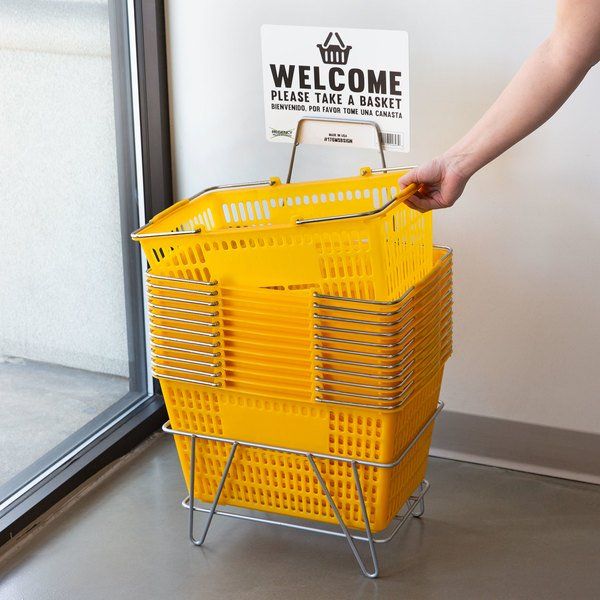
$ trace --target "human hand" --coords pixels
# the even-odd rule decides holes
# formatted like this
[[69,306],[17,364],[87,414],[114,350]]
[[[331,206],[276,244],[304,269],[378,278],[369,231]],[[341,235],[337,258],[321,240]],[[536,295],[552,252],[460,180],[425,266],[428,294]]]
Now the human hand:
[[404,202],[409,206],[421,212],[427,212],[431,210],[451,207],[461,195],[469,179],[467,175],[462,174],[451,158],[442,155],[419,167],[413,169],[398,180],[402,189],[413,183],[418,185],[418,191]]

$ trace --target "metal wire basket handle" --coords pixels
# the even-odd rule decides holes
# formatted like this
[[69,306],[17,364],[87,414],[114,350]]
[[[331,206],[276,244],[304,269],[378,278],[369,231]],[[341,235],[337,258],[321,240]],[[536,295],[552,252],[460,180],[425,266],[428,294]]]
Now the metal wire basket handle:
[[383,147],[381,130],[378,124],[373,121],[363,120],[343,119],[324,117],[302,117],[299,120],[296,128],[287,176],[286,183],[290,183],[292,175],[296,152],[296,148],[302,143],[302,133],[304,126],[308,123],[320,123],[325,122],[330,123],[360,125],[372,128],[375,130],[377,142],[377,148],[379,152],[381,164],[381,172],[396,169],[387,169]]
[[[293,169],[297,148],[302,142],[302,130],[306,123],[317,122],[326,122],[344,124],[357,124],[372,128],[376,131],[377,147],[379,152],[381,164],[381,168],[372,170],[368,168],[361,169],[361,175],[368,175],[372,173],[381,173],[393,171],[399,171],[414,168],[413,166],[391,167],[387,168],[383,149],[382,134],[379,126],[375,121],[316,117],[302,117],[298,122],[295,134],[286,181],[287,184],[291,183]],[[404,201],[414,194],[419,187],[415,184],[411,184],[405,188],[396,196],[383,206],[370,211],[308,219],[299,219],[295,222],[298,225],[364,217],[377,215],[388,210],[397,202]]]
[[[286,184],[291,184],[291,180],[297,147],[302,143],[301,132],[306,123],[315,122],[326,122],[346,124],[358,124],[375,129],[378,149],[382,166],[378,169],[362,168],[360,174],[365,176],[375,173],[384,173],[392,171],[401,171],[413,168],[415,166],[386,167],[381,131],[377,122],[365,120],[341,119],[321,117],[304,117],[299,119],[295,134],[286,180]],[[146,226],[182,207],[182,206],[211,192],[248,187],[268,187],[282,184],[278,178],[273,177],[267,180],[233,184],[228,184],[209,187],[188,198],[180,200],[132,233],[131,238],[135,240],[146,238],[180,236],[197,234],[201,229],[175,231],[155,233],[142,233]],[[406,200],[416,192],[419,187],[415,184],[410,184],[383,206],[369,211],[307,219],[296,219],[296,225],[334,221],[339,220],[373,216],[386,212],[398,202],[402,202]]]

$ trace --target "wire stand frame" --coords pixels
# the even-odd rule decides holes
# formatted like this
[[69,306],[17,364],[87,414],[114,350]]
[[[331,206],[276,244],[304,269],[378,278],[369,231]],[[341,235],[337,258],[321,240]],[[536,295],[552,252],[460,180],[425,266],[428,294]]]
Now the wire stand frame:
[[[375,544],[388,543],[411,516],[418,518],[425,513],[424,497],[429,488],[429,483],[424,479],[405,503],[405,510],[394,518],[394,523],[379,537],[372,533],[365,504],[364,495],[358,472],[358,465],[387,469],[398,466],[417,442],[431,426],[443,408],[443,404],[440,400],[435,411],[398,458],[391,463],[380,463],[250,442],[194,433],[171,428],[169,421],[162,426],[163,431],[174,436],[178,435],[191,438],[191,451],[189,477],[189,488],[192,494],[195,488],[196,440],[201,439],[231,444],[231,448],[210,508],[197,506],[189,494],[181,503],[188,511],[190,541],[197,546],[203,546],[215,515],[263,524],[268,524],[310,532],[345,538],[356,561],[363,575],[369,578],[378,578],[379,568]],[[307,457],[306,458],[333,512],[341,531],[332,530],[327,528],[254,516],[218,509],[219,501],[238,446],[275,451]],[[317,465],[318,460],[326,460],[350,463],[365,527],[364,533],[352,533],[346,524]],[[199,539],[195,537],[195,512],[205,513],[207,517]],[[367,542],[371,568],[367,566],[357,547],[357,542]]]

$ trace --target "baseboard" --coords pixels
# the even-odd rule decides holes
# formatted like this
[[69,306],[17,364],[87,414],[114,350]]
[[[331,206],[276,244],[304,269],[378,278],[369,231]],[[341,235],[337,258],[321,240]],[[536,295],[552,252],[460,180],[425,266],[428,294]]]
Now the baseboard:
[[430,455],[439,457],[454,459],[591,483],[600,484],[600,435],[475,415],[445,410],[439,415],[434,432]]

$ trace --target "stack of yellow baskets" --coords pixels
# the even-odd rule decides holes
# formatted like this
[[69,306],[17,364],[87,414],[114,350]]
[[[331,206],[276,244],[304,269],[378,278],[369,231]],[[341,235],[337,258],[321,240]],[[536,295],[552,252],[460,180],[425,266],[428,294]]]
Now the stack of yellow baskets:
[[[160,381],[172,427],[182,431],[386,464],[398,458],[436,410],[444,364],[451,352],[451,251],[433,247],[431,217],[409,209],[402,201],[415,192],[412,186],[401,191],[398,180],[404,172],[373,173],[365,167],[355,178],[285,184],[273,178],[267,186],[217,188],[173,205],[132,236],[141,243],[150,266],[147,277],[153,371]],[[243,446],[237,452],[221,497],[221,503],[329,522],[337,521],[304,456]],[[383,530],[424,477],[431,434],[431,426],[396,467],[387,470],[361,464],[359,472],[372,531]],[[320,471],[348,527],[365,529],[350,463],[320,459]],[[229,452],[227,442],[198,440],[194,497],[212,501]],[[176,435],[177,448],[186,481],[190,462],[190,439]]]

